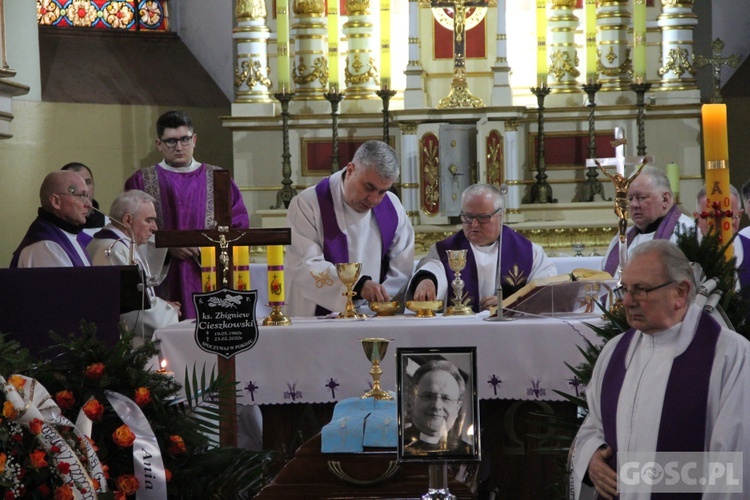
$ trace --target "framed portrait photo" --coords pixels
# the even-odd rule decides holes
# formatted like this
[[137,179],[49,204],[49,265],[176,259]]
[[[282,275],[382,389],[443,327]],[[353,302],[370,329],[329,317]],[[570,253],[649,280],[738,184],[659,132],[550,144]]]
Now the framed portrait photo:
[[397,348],[397,390],[398,412],[398,459],[406,461],[471,461],[480,459],[480,430],[476,376],[476,347],[448,347],[444,348]]

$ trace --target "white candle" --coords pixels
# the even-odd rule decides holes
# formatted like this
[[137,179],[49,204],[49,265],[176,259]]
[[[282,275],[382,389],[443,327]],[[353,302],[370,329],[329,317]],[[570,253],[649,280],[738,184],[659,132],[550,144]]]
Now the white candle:
[[[615,147],[616,167],[616,173],[625,176],[624,169],[625,158],[624,153],[624,144],[620,144]],[[622,139],[623,137],[623,129],[620,127],[615,127],[614,132],[615,140]]]

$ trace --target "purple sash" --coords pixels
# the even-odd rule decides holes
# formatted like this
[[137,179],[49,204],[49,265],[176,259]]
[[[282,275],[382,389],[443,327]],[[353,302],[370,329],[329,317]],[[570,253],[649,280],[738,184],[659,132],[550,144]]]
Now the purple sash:
[[740,240],[743,250],[743,261],[738,268],[738,277],[741,289],[750,286],[750,239],[742,235],[738,234],[736,237]]
[[13,254],[10,268],[17,268],[20,254],[23,249],[28,246],[37,242],[47,240],[55,242],[61,247],[71,260],[73,267],[86,267],[90,262],[84,262],[70,240],[63,233],[63,231],[50,222],[45,220],[38,216],[32,223],[19,246]]
[[[674,359],[666,388],[659,429],[656,451],[705,451],[705,441],[708,391],[716,344],[722,327],[707,313],[702,312],[696,330],[695,336],[686,350]],[[603,429],[606,443],[613,449],[614,453],[609,464],[615,471],[618,446],[616,432],[616,418],[619,396],[626,373],[625,358],[635,333],[634,328],[625,332],[615,348],[602,380],[602,393],[600,399]]]
[[[676,204],[665,214],[665,215],[659,224],[654,235],[654,239],[669,239],[674,233],[675,228],[680,217],[681,213]],[[619,265],[619,256],[618,241],[615,245],[607,258],[604,268],[605,271],[614,277]],[[626,239],[627,248],[629,248],[632,241],[636,235],[641,234],[640,230],[634,226],[627,232]]]
[[103,229],[94,234],[93,238],[100,239],[110,239],[117,240],[121,238],[119,235],[110,229]]
[[[509,296],[526,284],[529,278],[533,264],[533,250],[530,241],[509,227],[503,226],[502,230],[501,279],[504,297]],[[454,276],[448,262],[447,250],[457,250],[464,249],[468,250],[466,267],[460,276],[464,282],[464,290],[472,299],[470,305],[475,312],[479,312],[479,303],[478,270],[471,246],[463,231],[459,231],[453,235],[437,243],[436,247],[447,276]],[[453,289],[449,287],[448,297],[453,298]]]
[[[323,225],[323,251],[325,259],[333,264],[349,262],[347,235],[341,231],[338,224],[330,186],[330,181],[327,177],[317,184],[315,190],[320,208]],[[383,282],[389,269],[389,262],[388,251],[392,244],[395,237],[398,221],[398,214],[387,194],[379,205],[373,208],[372,211],[380,231],[382,244],[381,251],[381,260],[379,282]]]

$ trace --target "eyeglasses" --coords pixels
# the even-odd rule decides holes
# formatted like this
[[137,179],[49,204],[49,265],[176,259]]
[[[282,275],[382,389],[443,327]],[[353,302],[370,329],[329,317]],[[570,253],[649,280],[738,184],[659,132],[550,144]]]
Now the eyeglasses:
[[500,207],[490,214],[483,214],[479,215],[469,214],[462,212],[459,214],[462,222],[467,225],[471,224],[476,220],[481,224],[485,224],[489,222],[494,215],[501,211]]
[[192,144],[193,139],[194,135],[190,134],[192,135],[187,136],[183,136],[179,138],[174,138],[160,139],[160,141],[170,148],[175,148],[178,142],[183,146],[188,146]]
[[451,405],[459,403],[459,399],[454,399],[447,396],[433,393],[422,393],[417,395],[418,398],[424,402],[433,403],[437,402],[439,400],[446,405]]
[[649,288],[643,288],[638,286],[634,286],[631,288],[622,285],[614,289],[613,292],[615,296],[618,300],[624,300],[625,295],[629,293],[634,300],[638,301],[646,299],[648,297],[648,293],[675,283],[671,280],[665,283]]
[[78,200],[84,203],[88,203],[89,201],[89,197],[88,193],[84,192],[80,193],[73,193],[69,192],[67,193],[54,193],[57,195],[61,195],[59,196],[65,195],[72,196],[80,199]]

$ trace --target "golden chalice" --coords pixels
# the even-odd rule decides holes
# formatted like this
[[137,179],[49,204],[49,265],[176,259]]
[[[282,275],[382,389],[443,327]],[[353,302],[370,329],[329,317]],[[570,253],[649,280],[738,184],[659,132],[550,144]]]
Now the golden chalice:
[[454,279],[451,284],[452,286],[454,297],[451,299],[452,305],[447,308],[445,315],[470,315],[474,314],[472,308],[468,306],[471,300],[463,290],[464,282],[461,278],[460,274],[466,265],[467,250],[447,250],[449,267],[455,272]]
[[393,396],[380,388],[380,378],[382,371],[379,365],[386,353],[388,345],[392,339],[378,338],[363,338],[361,340],[365,353],[372,364],[372,369],[369,371],[373,379],[373,384],[372,389],[366,392],[362,397],[362,399],[370,397],[381,400],[392,400]]
[[367,316],[357,312],[353,304],[353,298],[355,294],[352,289],[359,279],[361,268],[361,263],[340,263],[336,265],[337,274],[342,283],[347,287],[347,291],[342,295],[347,296],[347,302],[345,311],[339,314],[337,318],[363,318]]

